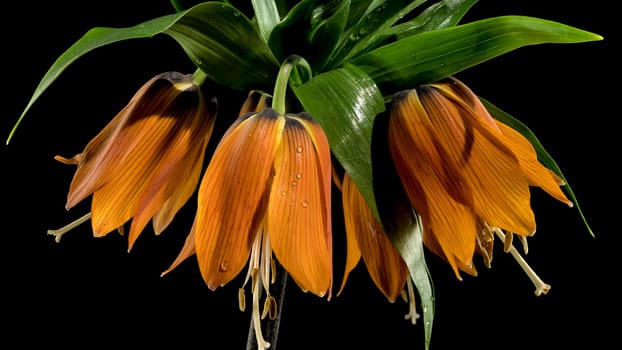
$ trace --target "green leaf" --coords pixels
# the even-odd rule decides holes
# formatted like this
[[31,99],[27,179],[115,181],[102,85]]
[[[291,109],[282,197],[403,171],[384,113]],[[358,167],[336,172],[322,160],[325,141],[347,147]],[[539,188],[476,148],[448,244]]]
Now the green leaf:
[[412,87],[418,84],[433,82],[455,74],[463,70],[523,46],[547,43],[573,43],[602,40],[602,36],[556,22],[525,16],[502,16],[477,21],[452,27],[421,33],[375,49],[364,55],[352,59],[351,63],[360,67],[377,82],[381,89],[393,89],[398,90]]
[[277,61],[251,21],[242,13],[234,7],[222,3],[208,2],[197,5],[185,12],[183,16],[169,26],[164,32],[176,40],[197,66],[211,79],[227,87],[238,90],[259,89],[271,89],[280,65]]
[[488,101],[480,97],[480,99],[486,108],[493,117],[494,118],[506,124],[516,130],[529,140],[535,149],[539,160],[542,164],[551,170],[566,182],[566,185],[562,186],[562,190],[567,194],[577,209],[590,235],[595,236],[579,204],[577,199],[568,182],[564,176],[560,168],[543,146],[533,132],[523,123],[514,117],[505,112]]
[[274,29],[269,40],[269,45],[272,51],[279,61],[283,61],[287,56],[296,55],[306,58],[314,72],[320,72],[336,45],[343,31],[347,18],[350,1],[334,0],[329,1],[311,0],[304,0],[297,4],[288,14]]
[[268,39],[272,30],[280,21],[277,5],[274,0],[252,0],[252,4],[257,21],[260,33],[265,42],[268,42]]
[[371,137],[375,116],[384,110],[385,106],[380,92],[374,82],[360,70],[352,66],[342,68],[323,73],[314,77],[306,83],[298,86],[293,86],[293,90],[306,112],[310,113],[320,124],[327,135],[332,151],[343,167],[349,174],[361,192],[375,216],[379,218],[373,191],[373,182],[371,150]]
[[423,238],[421,218],[413,209],[392,161],[388,146],[386,130],[389,114],[384,112],[377,119],[372,147],[374,176],[374,190],[383,229],[398,251],[408,267],[410,276],[418,292],[423,313],[424,332],[426,349],[428,350],[431,338],[435,306],[433,282],[425,260],[425,247],[423,243]]
[[339,67],[345,62],[362,53],[374,43],[379,37],[383,30],[387,29],[421,4],[426,0],[377,0],[372,2],[356,24],[352,25],[344,34],[341,39],[339,45],[328,64],[328,67]]
[[412,20],[394,26],[382,32],[384,36],[394,36],[399,40],[417,34],[429,31],[456,26],[466,13],[478,0],[441,0],[427,8]]
[[400,230],[390,236],[391,240],[398,250],[408,267],[410,276],[418,292],[423,314],[425,347],[428,350],[431,339],[435,307],[434,291],[431,277],[425,261],[425,247],[423,243],[423,237],[421,219],[418,214],[414,213],[411,209],[403,219],[408,221],[401,221]]
[[25,115],[40,96],[73,62],[90,51],[110,44],[126,40],[151,37],[163,33],[168,34],[178,42],[196,64],[213,80],[235,89],[247,89],[251,86],[270,86],[278,71],[278,64],[250,21],[245,16],[232,6],[217,2],[210,2],[197,5],[185,11],[156,18],[134,26],[122,28],[96,27],[90,30],[59,56],[46,73],[35,90],[30,100],[11,131],[6,142],[8,144]]
[[350,29],[353,26],[360,21],[361,18],[369,8],[374,0],[351,0],[349,12],[348,20],[346,24],[346,29]]

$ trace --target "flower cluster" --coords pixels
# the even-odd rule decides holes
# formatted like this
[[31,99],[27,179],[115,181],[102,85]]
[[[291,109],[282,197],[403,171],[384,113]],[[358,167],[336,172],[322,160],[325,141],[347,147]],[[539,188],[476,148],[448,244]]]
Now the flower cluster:
[[[229,4],[209,1],[131,28],[98,28],[88,33],[59,59],[44,78],[34,99],[75,59],[94,48],[128,38],[164,33],[177,41],[197,67],[195,74],[168,72],[157,75],[143,85],[125,107],[78,154],[70,158],[56,156],[59,161],[77,166],[67,197],[67,210],[90,197],[90,213],[63,228],[49,231],[58,240],[73,227],[90,219],[93,235],[102,237],[129,224],[128,251],[150,222],[156,235],[162,233],[190,198],[196,198],[196,213],[182,249],[163,276],[194,255],[205,283],[212,291],[232,281],[246,266],[247,272],[240,293],[240,309],[246,309],[245,285],[250,282],[253,322],[259,349],[271,347],[261,333],[261,318],[277,316],[277,302],[270,291],[279,265],[302,290],[331,299],[333,284],[333,234],[342,234],[333,227],[332,187],[339,189],[348,254],[338,295],[344,290],[350,272],[363,261],[376,287],[391,303],[403,294],[410,305],[406,317],[414,324],[419,317],[415,295],[419,290],[426,327],[430,328],[432,300],[425,262],[407,254],[404,245],[424,247],[448,263],[459,280],[462,273],[477,275],[474,257],[479,254],[490,268],[496,236],[534,282],[537,296],[551,288],[532,271],[512,243],[514,235],[523,242],[536,231],[536,220],[530,204],[530,190],[536,186],[567,206],[579,206],[559,170],[526,126],[477,95],[455,76],[460,71],[521,46],[543,43],[569,43],[600,40],[600,36],[554,22],[528,17],[502,16],[460,25],[459,21],[474,1],[438,1],[411,17],[420,1],[374,1],[364,6],[345,1],[301,1],[287,11],[276,6],[254,5],[250,15]],[[219,110],[219,94],[204,92],[207,84],[219,85],[225,93],[245,94],[237,116],[223,116],[231,121],[212,154],[207,151]],[[379,157],[386,158],[400,184],[385,187],[374,181]],[[399,221],[383,206],[390,204],[413,220]],[[391,188],[383,203],[376,195]],[[374,123],[376,116],[386,118],[387,124]]]

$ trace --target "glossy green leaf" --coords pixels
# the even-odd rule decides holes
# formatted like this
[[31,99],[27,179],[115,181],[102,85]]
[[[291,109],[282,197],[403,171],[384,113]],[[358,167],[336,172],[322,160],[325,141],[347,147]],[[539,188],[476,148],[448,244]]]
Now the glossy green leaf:
[[343,168],[348,172],[366,200],[373,213],[378,217],[378,213],[373,190],[373,180],[371,156],[371,139],[375,116],[384,110],[385,106],[380,92],[374,82],[365,73],[353,66],[346,67],[330,71],[316,76],[304,84],[292,87],[294,92],[305,110],[309,113],[320,123],[328,138],[331,149]]
[[423,235],[421,219],[418,214],[414,211],[393,164],[388,147],[386,130],[389,114],[384,112],[377,118],[372,146],[374,179],[374,189],[379,213],[384,231],[397,249],[408,267],[410,276],[417,290],[423,314],[423,319],[425,342],[425,348],[429,348],[435,311],[433,282],[425,260],[425,247],[423,243]]
[[305,0],[298,3],[274,29],[269,40],[269,46],[278,60],[282,61],[290,55],[297,55],[305,58],[311,66],[314,72],[318,72],[322,69],[337,43],[343,31],[348,15],[350,1],[334,0],[329,1],[311,0]]
[[278,64],[250,21],[234,7],[218,2],[210,2],[197,5],[185,11],[153,19],[131,27],[120,28],[98,27],[93,28],[80,38],[55,61],[46,73],[35,90],[30,100],[11,131],[6,142],[9,143],[19,125],[28,111],[45,90],[76,60],[91,51],[109,44],[132,39],[146,38],[163,33],[169,35],[179,43],[193,61],[213,80],[235,89],[259,88],[265,86],[270,86],[278,71]]
[[349,29],[357,23],[359,22],[362,17],[369,8],[374,0],[350,0],[350,6],[348,19],[346,23],[346,29]]
[[523,123],[514,117],[505,112],[488,101],[480,97],[480,99],[491,115],[496,119],[506,124],[519,132],[532,143],[535,149],[539,160],[542,164],[551,170],[566,182],[566,186],[562,186],[562,190],[566,193],[577,209],[589,233],[593,236],[595,236],[579,204],[577,199],[568,182],[564,176],[560,168],[543,146],[533,132]]
[[478,0],[443,0],[435,3],[428,7],[412,20],[394,26],[382,32],[384,36],[394,36],[398,40],[424,32],[456,26],[466,13]]
[[602,36],[556,22],[525,16],[502,16],[477,21],[452,27],[421,33],[375,49],[364,55],[352,59],[350,62],[360,67],[377,82],[381,89],[394,90],[410,88],[418,84],[433,82],[455,74],[463,70],[523,46],[547,43],[574,43],[601,40]]
[[193,61],[209,78],[232,89],[245,90],[253,88],[270,89],[279,69],[279,63],[272,54],[266,43],[261,37],[253,23],[235,7],[221,3],[207,2],[198,5],[188,10],[164,31],[178,42]]
[[265,42],[268,42],[268,39],[272,30],[280,21],[277,5],[274,0],[252,0],[252,4],[259,29],[261,36]]
[[311,40],[311,50],[315,53],[312,65],[314,66],[316,71],[320,71],[325,66],[337,44],[344,30],[348,16],[350,3],[350,0],[332,0],[324,3],[316,9],[312,15],[311,21],[312,25],[312,31],[310,32]]
[[423,235],[421,222],[421,218],[412,209],[407,212],[402,213],[403,217],[401,223],[399,230],[390,236],[391,240],[398,250],[408,267],[410,275],[419,295],[423,316],[425,348],[429,349],[431,339],[435,309],[434,300],[435,302],[432,279],[425,261],[425,247],[423,243]]
[[393,25],[421,4],[426,0],[378,0],[372,2],[358,21],[349,28],[344,34],[335,52],[328,63],[328,67],[339,67],[343,63],[364,52],[377,40],[383,31]]

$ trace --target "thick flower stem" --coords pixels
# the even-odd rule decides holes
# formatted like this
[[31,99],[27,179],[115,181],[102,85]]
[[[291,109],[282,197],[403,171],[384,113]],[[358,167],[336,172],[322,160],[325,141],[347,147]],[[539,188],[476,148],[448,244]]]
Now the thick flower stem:
[[207,78],[207,74],[204,72],[199,68],[197,68],[197,69],[193,74],[192,79],[194,83],[198,86],[200,86],[205,82]]
[[[268,318],[262,322],[262,332],[265,338],[270,344],[270,350],[276,349],[283,304],[288,276],[287,271],[277,264],[277,275],[281,277],[275,281],[274,286],[277,293],[277,310],[276,317],[273,319]],[[257,350],[258,348],[257,340],[255,332],[255,322],[251,317],[248,335],[246,350]],[[263,289],[257,288],[261,291]]]
[[296,55],[291,55],[282,64],[277,77],[273,93],[272,104],[272,108],[283,115],[286,111],[286,95],[290,76],[295,66],[298,66],[302,68],[307,78],[311,76],[311,70],[307,61],[303,58]]

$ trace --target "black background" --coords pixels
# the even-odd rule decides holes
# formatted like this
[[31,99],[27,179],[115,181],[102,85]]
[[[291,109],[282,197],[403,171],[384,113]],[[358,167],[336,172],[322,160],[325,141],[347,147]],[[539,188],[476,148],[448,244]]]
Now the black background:
[[[0,255],[2,260],[0,341],[24,348],[38,345],[89,348],[125,346],[184,348],[191,345],[206,349],[244,349],[247,336],[250,313],[237,310],[237,293],[241,277],[212,293],[203,282],[192,258],[162,279],[159,274],[171,263],[183,243],[192,215],[192,203],[185,207],[169,229],[157,238],[147,229],[129,254],[125,238],[113,233],[103,238],[92,238],[88,223],[66,235],[59,244],[45,230],[60,227],[88,211],[87,202],[67,212],[63,205],[74,168],[53,161],[53,155],[75,155],[108,122],[146,80],[169,69],[189,73],[195,70],[179,46],[170,37],[162,35],[153,38],[127,41],[95,50],[73,63],[34,105],[10,145],[1,147],[3,180]],[[459,346],[482,349],[554,349],[588,344],[591,349],[616,346],[619,321],[618,256],[619,204],[618,178],[619,60],[614,49],[620,44],[612,11],[604,0],[579,3],[562,1],[481,1],[473,7],[464,21],[498,15],[521,14],[553,20],[604,35],[605,41],[565,45],[541,45],[522,48],[460,73],[458,77],[476,92],[528,124],[564,171],[597,237],[591,237],[577,212],[534,190],[533,203],[539,230],[530,240],[529,263],[552,288],[548,295],[534,297],[532,285],[512,258],[496,247],[492,270],[478,264],[479,276],[457,281],[449,267],[434,256],[427,257],[434,281],[437,307],[431,349],[446,349]],[[174,11],[165,0],[151,1],[15,2],[3,6],[2,39],[2,110],[0,133],[3,141],[38,83],[55,59],[92,26],[130,26]],[[392,305],[376,290],[362,265],[358,265],[342,295],[328,300],[302,293],[295,284],[289,283],[283,310],[278,349],[423,349],[423,326],[402,320],[407,307],[400,299]],[[341,281],[343,249],[337,228],[335,293]],[[241,101],[234,97],[220,103],[233,114]]]

